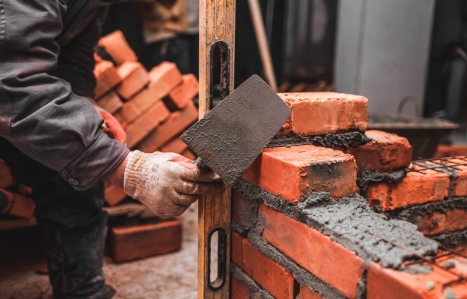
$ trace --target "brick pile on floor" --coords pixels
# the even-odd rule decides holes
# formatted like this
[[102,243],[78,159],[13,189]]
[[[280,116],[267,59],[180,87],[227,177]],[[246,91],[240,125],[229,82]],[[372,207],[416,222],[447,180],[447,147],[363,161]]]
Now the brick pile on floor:
[[[360,96],[331,93],[279,94],[292,110],[292,115],[271,143],[247,171],[235,187],[232,200],[231,274],[231,298],[285,298],[467,298],[467,259],[462,257],[466,250],[453,252],[441,247],[439,243],[423,235],[414,224],[377,212],[386,209],[387,196],[376,204],[373,189],[388,186],[412,185],[407,181],[412,175],[409,168],[412,150],[406,139],[379,131],[365,131],[367,126],[367,99]],[[411,198],[416,201],[427,195],[421,186],[415,186]]]
[[[94,71],[97,81],[95,92],[95,98],[98,105],[114,115],[122,125],[127,134],[127,146],[131,149],[135,149],[150,153],[155,151],[174,152],[193,159],[193,154],[179,137],[187,128],[198,119],[198,111],[192,99],[198,94],[198,82],[196,76],[192,74],[182,75],[174,63],[164,62],[154,68],[148,72],[137,60],[135,53],[131,49],[120,31],[116,31],[101,38],[98,45],[108,53],[110,61],[96,55],[96,66]],[[111,206],[120,203],[126,196],[122,189],[114,186],[108,185],[105,190],[106,201]]]

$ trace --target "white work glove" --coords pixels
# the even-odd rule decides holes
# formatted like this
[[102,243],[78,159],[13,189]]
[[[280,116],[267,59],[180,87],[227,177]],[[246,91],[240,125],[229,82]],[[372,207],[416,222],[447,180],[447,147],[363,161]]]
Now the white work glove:
[[191,160],[174,153],[169,153],[155,152],[151,154],[145,153],[138,151],[133,151],[129,153],[124,175],[124,191],[131,197],[140,201],[152,210],[156,214],[162,216],[174,216],[181,215],[189,206],[203,195],[222,193],[225,187],[218,175],[211,171],[201,171],[196,165],[191,164]]

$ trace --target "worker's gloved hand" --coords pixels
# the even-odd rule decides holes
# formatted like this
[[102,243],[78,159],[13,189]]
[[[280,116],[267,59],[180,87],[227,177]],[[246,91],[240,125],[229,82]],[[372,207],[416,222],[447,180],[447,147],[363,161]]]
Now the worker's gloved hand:
[[158,215],[163,216],[172,216],[181,215],[189,206],[203,195],[222,193],[224,190],[224,185],[219,176],[211,171],[202,171],[188,159],[174,153],[169,153],[155,152],[151,154],[143,153],[139,151],[133,151],[129,153],[124,176],[124,191],[131,197],[140,201],[147,206]]

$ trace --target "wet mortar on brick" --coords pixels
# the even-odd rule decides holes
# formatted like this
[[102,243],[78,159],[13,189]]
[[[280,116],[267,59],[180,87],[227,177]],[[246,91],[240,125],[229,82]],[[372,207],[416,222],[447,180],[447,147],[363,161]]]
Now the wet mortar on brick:
[[[263,201],[267,205],[283,213],[289,217],[304,223],[330,237],[334,241],[355,252],[363,259],[378,262],[384,267],[400,268],[404,260],[414,259],[414,253],[425,256],[437,254],[438,246],[436,242],[426,238],[421,233],[417,231],[416,226],[405,221],[389,220],[383,215],[374,212],[364,198],[357,194],[351,197],[347,197],[337,201],[331,198],[327,192],[315,193],[310,193],[308,197],[296,205],[287,202],[280,197],[269,193],[257,186],[241,180],[235,187],[247,200]],[[412,253],[398,248],[390,243],[409,249]]]
[[363,132],[357,131],[352,132],[348,132],[332,134],[328,134],[316,136],[302,136],[298,134],[278,135],[274,137],[268,145],[268,147],[278,147],[287,146],[306,145],[308,144],[318,146],[331,148],[334,147],[341,147],[345,148],[352,147],[357,147],[365,144],[371,141]]

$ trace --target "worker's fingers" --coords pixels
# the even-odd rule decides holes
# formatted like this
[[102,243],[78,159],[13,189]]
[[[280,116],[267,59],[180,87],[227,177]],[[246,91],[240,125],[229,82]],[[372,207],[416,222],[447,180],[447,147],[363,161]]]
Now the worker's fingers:
[[194,161],[192,160],[180,155],[177,156],[172,159],[172,162],[178,162],[182,161],[181,162],[191,163]]
[[201,199],[202,196],[201,195],[191,194],[187,194],[179,193],[177,197],[174,198],[173,202],[178,205],[185,206],[189,206],[193,203],[200,199]]
[[182,183],[175,186],[176,191],[182,194],[208,195],[213,194],[218,194],[222,193],[225,189],[225,185],[221,182],[212,182],[208,183],[204,182],[182,181]]
[[[203,171],[198,168],[188,169],[183,166],[179,166],[184,168],[181,174],[181,178],[188,181],[201,182],[221,182],[222,180],[219,175],[218,175],[211,170],[212,171]],[[179,165],[179,163],[176,164]]]
[[188,169],[197,169],[197,168],[196,164],[190,163],[192,162],[180,161],[173,161]]

